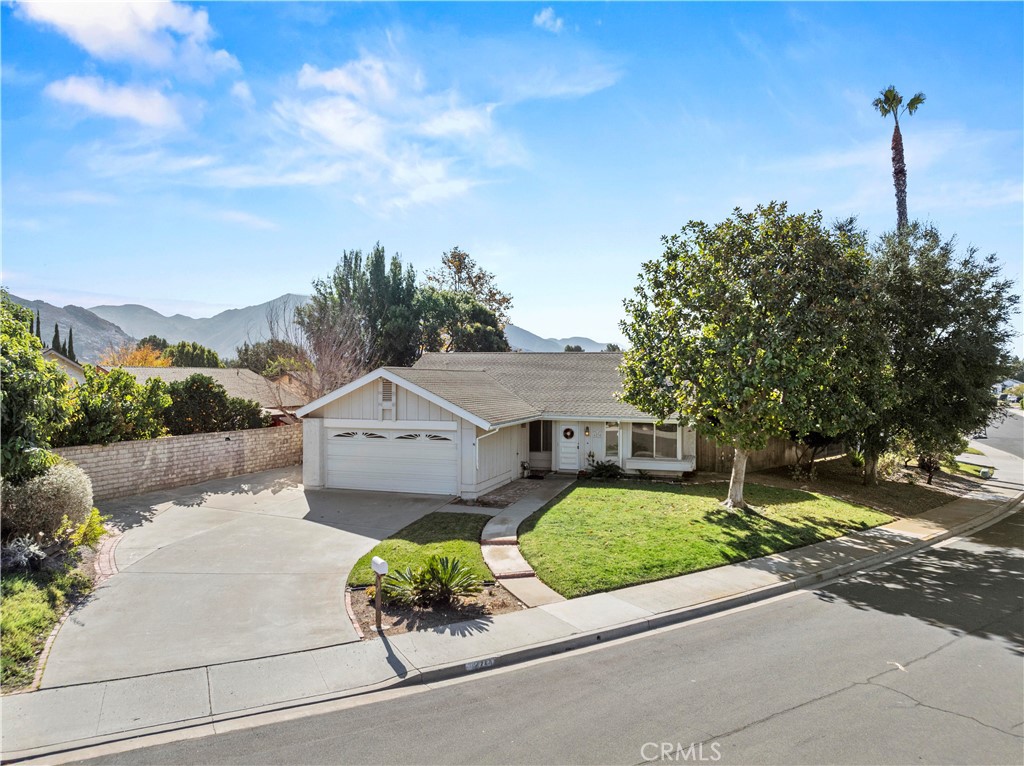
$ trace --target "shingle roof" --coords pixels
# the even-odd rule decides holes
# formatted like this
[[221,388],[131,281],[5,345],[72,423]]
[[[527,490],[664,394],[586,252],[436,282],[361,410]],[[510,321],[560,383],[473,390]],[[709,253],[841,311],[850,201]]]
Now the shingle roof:
[[385,369],[409,382],[441,397],[445,400],[495,425],[539,418],[542,414],[542,410],[522,398],[487,373],[475,370],[452,370],[390,367]]
[[158,378],[168,383],[182,381],[194,374],[207,375],[223,386],[229,396],[255,400],[266,410],[292,410],[306,404],[305,400],[294,391],[264,378],[248,369],[230,368],[156,367],[124,367],[139,383],[152,378]]
[[[506,390],[520,401],[548,416],[611,418],[647,418],[651,417],[618,400],[616,394],[621,391],[621,377],[618,369],[623,357],[618,353],[537,353],[468,352],[464,353],[425,353],[410,370],[393,370],[398,373],[457,372],[464,376],[471,372],[484,373],[499,387],[491,394],[497,398],[502,390]],[[439,377],[431,385],[423,387],[452,402],[448,386],[460,386],[459,377]],[[463,408],[475,413],[471,407]]]

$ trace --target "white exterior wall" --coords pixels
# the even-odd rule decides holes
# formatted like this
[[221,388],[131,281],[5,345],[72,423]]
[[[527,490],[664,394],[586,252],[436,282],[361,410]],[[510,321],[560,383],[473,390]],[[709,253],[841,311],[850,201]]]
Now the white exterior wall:
[[323,420],[319,418],[308,418],[303,420],[303,452],[302,473],[303,485],[310,488],[319,488],[324,486],[324,435]]
[[379,421],[383,420],[433,422],[451,422],[457,420],[457,416],[450,412],[395,383],[394,408],[390,410],[383,409],[381,405],[381,381],[378,379],[370,382],[341,398],[325,405],[315,413],[317,417],[334,419]]
[[500,429],[497,433],[492,432],[486,436],[484,431],[477,429],[476,440],[478,455],[475,461],[477,466],[474,492],[478,496],[519,477],[519,466],[521,459],[519,430],[519,426],[511,426]]

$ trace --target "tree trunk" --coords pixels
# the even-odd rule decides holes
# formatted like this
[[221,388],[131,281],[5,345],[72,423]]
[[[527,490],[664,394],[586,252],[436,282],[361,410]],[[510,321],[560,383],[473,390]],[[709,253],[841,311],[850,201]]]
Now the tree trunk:
[[893,178],[895,190],[897,211],[897,230],[901,231],[907,227],[908,223],[907,200],[907,175],[902,137],[898,122],[896,122],[892,138],[891,147],[893,171]]
[[749,508],[744,500],[743,493],[746,468],[748,457],[747,450],[736,447],[734,453],[734,457],[730,482],[728,498],[722,503],[725,507],[745,510]]
[[865,460],[862,485],[869,486],[873,486],[877,485],[877,471],[878,455],[873,455],[865,454]]

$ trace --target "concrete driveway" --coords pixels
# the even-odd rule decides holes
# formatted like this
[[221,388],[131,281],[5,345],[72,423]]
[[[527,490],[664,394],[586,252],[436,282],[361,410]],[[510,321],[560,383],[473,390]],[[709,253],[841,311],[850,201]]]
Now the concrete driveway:
[[297,466],[99,504],[100,509],[123,534],[114,551],[118,573],[99,586],[90,599],[69,617],[53,644],[42,681],[43,688],[128,677],[293,652],[358,640],[344,608],[344,583],[353,564],[377,542],[431,511],[442,509],[451,497],[337,490],[304,491]]

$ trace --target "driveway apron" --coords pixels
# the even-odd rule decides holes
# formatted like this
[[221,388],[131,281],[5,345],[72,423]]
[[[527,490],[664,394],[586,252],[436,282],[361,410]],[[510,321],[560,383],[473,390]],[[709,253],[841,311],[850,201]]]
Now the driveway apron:
[[296,467],[253,474],[104,503],[99,508],[123,534],[114,552],[118,573],[103,583],[66,621],[53,644],[42,680],[43,688],[122,678],[292,652],[358,640],[344,608],[344,583],[353,564],[379,541],[429,512],[443,508],[451,497],[337,490],[304,491]]

